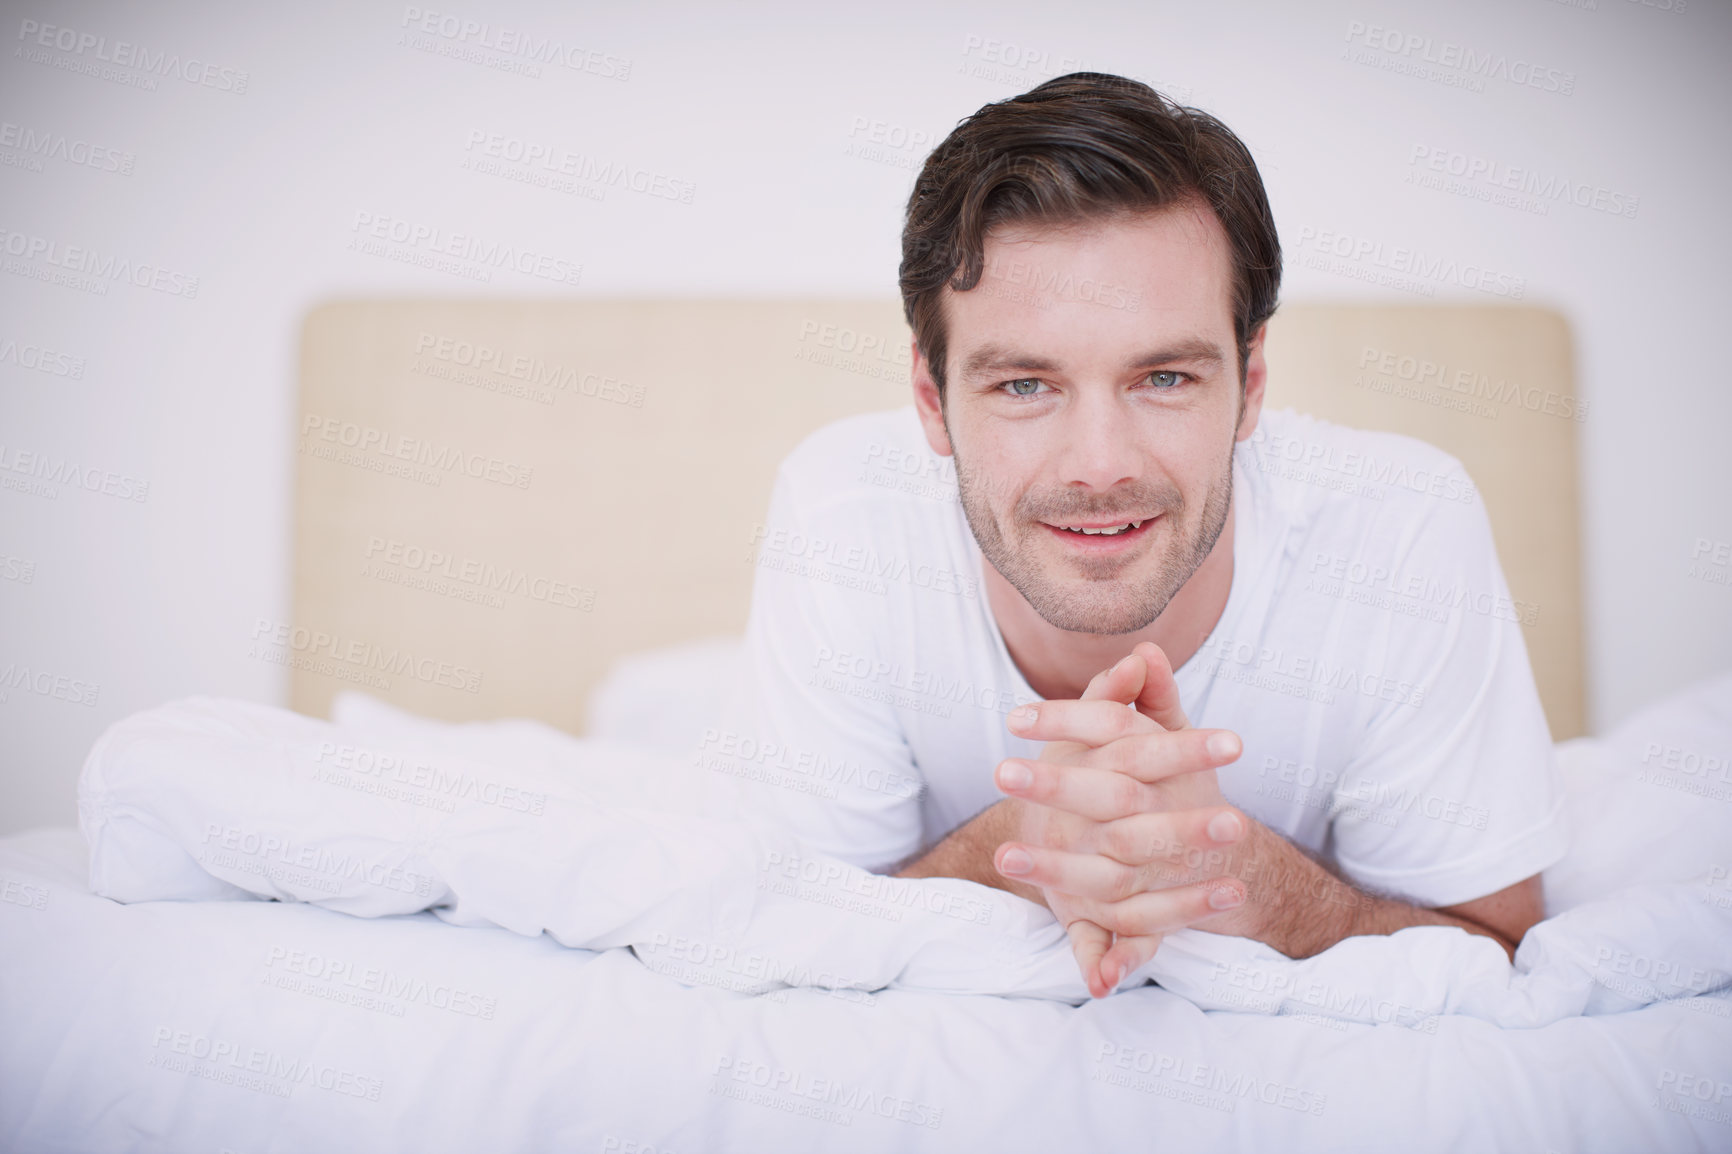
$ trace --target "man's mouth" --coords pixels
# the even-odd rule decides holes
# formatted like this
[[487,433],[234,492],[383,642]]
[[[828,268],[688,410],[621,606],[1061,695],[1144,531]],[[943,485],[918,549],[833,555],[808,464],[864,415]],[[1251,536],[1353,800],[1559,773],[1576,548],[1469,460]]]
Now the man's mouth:
[[1159,515],[1124,521],[1093,521],[1066,523],[1043,523],[1053,534],[1072,546],[1091,549],[1126,546],[1151,530]]
[[1111,536],[1141,528],[1143,521],[1137,520],[1100,527],[1092,527],[1084,525],[1074,525],[1054,526],[1068,532],[1091,535]]

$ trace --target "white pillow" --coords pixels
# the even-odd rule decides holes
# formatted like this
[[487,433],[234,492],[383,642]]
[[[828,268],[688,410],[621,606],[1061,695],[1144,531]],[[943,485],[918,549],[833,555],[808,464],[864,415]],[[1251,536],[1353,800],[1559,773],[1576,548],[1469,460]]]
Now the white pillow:
[[714,812],[718,801],[709,774],[700,774],[689,754],[683,757],[633,738],[577,737],[541,722],[524,718],[458,723],[441,721],[408,712],[357,691],[341,691],[332,702],[331,719],[336,725],[389,748],[430,757],[453,756],[532,774],[548,773],[578,783],[598,798],[619,805],[686,813]]
[[1628,885],[1705,879],[1704,900],[1732,903],[1732,673],[1698,684],[1634,714],[1603,737],[1575,739],[1558,746],[1560,781],[1565,792],[1570,849],[1566,857],[1544,874],[1548,917]]
[[731,636],[649,650],[618,659],[588,700],[588,735],[636,742],[682,756],[696,753],[705,730],[719,723],[727,691],[737,679],[742,657],[742,638]]

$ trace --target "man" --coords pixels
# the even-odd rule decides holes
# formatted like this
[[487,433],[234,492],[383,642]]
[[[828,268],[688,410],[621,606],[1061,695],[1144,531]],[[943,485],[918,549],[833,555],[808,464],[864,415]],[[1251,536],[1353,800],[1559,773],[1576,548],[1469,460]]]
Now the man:
[[[1163,933],[1187,926],[1255,938],[1298,958],[1349,936],[1449,924],[1513,947],[1543,912],[1539,873],[1564,853],[1547,730],[1518,627],[1447,594],[1430,603],[1353,596],[1329,575],[1361,570],[1403,575],[1409,588],[1507,592],[1479,497],[1454,460],[1410,438],[1344,429],[1291,413],[1264,413],[1264,325],[1276,306],[1281,252],[1256,165],[1226,127],[1123,78],[1076,73],[978,111],[929,156],[909,202],[900,285],[913,334],[914,409],[843,420],[809,437],[782,465],[762,539],[743,677],[725,727],[749,807],[834,855],[871,870],[973,879],[1046,904],[1066,926],[1090,992],[1101,997],[1151,956]],[[1367,460],[1405,481],[1378,488],[1343,482]]]

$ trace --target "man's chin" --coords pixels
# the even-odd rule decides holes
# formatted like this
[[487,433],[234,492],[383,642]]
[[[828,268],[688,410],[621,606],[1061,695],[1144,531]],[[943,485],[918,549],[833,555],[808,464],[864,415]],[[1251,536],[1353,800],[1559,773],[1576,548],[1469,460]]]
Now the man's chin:
[[1075,633],[1102,636],[1128,634],[1142,629],[1153,622],[1165,605],[1153,606],[1134,589],[1119,582],[1103,583],[1090,582],[1082,587],[1062,588],[1036,592],[1036,597],[1024,596],[1039,615],[1055,628]]

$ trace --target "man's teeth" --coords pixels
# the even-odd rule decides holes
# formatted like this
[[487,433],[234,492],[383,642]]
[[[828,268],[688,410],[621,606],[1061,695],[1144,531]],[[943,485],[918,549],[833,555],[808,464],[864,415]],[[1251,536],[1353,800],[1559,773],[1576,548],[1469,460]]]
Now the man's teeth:
[[1090,535],[1115,535],[1133,529],[1140,528],[1142,521],[1132,521],[1115,527],[1101,528],[1086,528],[1066,526],[1065,530]]

